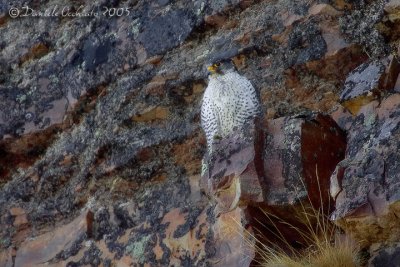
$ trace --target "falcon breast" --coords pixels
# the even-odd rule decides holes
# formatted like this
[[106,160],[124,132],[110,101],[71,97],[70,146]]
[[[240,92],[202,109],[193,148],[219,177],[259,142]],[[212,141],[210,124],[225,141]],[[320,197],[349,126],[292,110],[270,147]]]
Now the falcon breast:
[[211,72],[208,86],[205,91],[201,109],[201,123],[206,135],[208,147],[210,147],[215,139],[225,137],[231,133],[235,127],[239,128],[250,122],[255,117],[260,116],[261,112],[261,105],[255,89],[247,78],[241,75],[235,70],[234,66],[231,64],[214,64],[207,69]]

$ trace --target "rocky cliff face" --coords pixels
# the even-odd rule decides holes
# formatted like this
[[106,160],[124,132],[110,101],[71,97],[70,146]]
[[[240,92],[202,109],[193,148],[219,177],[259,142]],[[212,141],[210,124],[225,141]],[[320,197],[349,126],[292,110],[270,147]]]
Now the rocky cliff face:
[[[0,266],[66,266],[250,266],[255,250],[246,245],[247,231],[256,226],[260,208],[272,210],[289,219],[298,202],[309,196],[313,205],[319,205],[321,196],[334,221],[355,238],[362,240],[370,255],[369,266],[390,266],[400,255],[399,198],[399,132],[400,88],[398,54],[400,7],[399,1],[351,1],[227,0],[171,1],[167,0],[85,1],[32,0],[0,3],[0,220]],[[217,150],[224,152],[218,166],[205,162],[219,172],[209,171],[207,176],[201,174],[203,157],[206,151],[205,139],[199,124],[199,112],[202,93],[207,83],[206,62],[222,58],[231,58],[240,72],[250,80],[260,93],[265,119],[242,138],[244,133],[236,133],[220,144]],[[231,150],[227,150],[224,142],[232,144]]]

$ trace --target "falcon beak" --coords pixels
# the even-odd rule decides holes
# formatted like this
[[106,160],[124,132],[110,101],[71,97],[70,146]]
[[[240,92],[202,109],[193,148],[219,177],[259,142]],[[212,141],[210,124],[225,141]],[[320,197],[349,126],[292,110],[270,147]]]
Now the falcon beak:
[[208,71],[212,74],[213,74],[217,73],[218,69],[218,66],[215,64],[212,65],[208,67],[207,68]]

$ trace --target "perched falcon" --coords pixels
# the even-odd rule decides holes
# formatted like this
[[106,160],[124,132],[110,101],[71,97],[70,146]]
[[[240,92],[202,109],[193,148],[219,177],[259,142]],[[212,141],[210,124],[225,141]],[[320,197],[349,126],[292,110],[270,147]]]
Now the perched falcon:
[[206,135],[208,145],[210,148],[215,138],[222,138],[228,135],[233,131],[234,127],[241,127],[255,117],[260,116],[261,112],[261,105],[255,89],[248,79],[238,73],[235,68],[232,62],[223,61],[213,64],[207,68],[210,73],[209,82],[204,94],[201,110],[201,123]]

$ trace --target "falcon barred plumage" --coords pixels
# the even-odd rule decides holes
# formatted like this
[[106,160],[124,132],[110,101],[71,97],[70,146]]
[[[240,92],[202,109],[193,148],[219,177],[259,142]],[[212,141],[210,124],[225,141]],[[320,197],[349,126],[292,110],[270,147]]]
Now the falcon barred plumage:
[[247,78],[239,74],[236,70],[231,61],[227,62],[221,62],[211,65],[208,69],[211,73],[208,86],[205,91],[201,109],[201,123],[205,132],[208,146],[211,147],[214,140],[219,137],[221,138],[225,137],[231,133],[235,127],[239,128],[243,126],[254,118],[261,115],[261,105],[255,89]]

